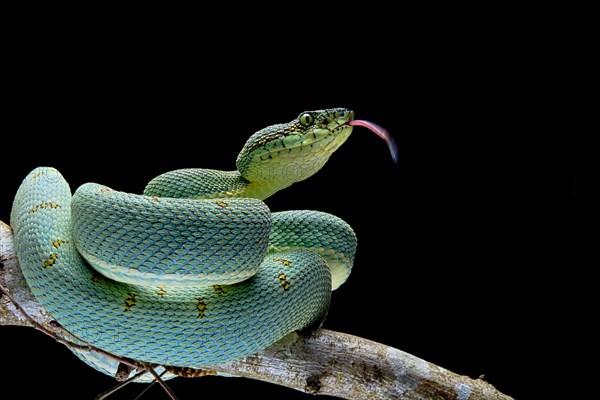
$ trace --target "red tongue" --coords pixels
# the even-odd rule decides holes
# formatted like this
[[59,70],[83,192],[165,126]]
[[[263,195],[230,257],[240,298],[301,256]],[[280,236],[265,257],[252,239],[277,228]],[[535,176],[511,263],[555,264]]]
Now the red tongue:
[[364,120],[353,120],[349,122],[348,121],[348,125],[355,126],[360,126],[364,127],[368,129],[386,141],[394,161],[396,164],[398,161],[398,147],[396,143],[393,138],[386,129],[372,122]]

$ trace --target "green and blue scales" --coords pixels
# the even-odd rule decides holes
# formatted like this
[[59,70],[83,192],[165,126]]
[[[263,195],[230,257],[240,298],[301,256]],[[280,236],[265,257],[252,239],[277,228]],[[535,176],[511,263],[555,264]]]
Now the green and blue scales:
[[[82,341],[116,355],[158,365],[203,369],[258,352],[293,331],[318,326],[327,314],[332,291],[348,279],[356,250],[356,237],[350,226],[338,217],[318,211],[301,210],[272,213],[262,200],[274,193],[316,173],[352,132],[353,111],[341,108],[305,112],[289,123],[272,125],[252,135],[238,156],[236,171],[185,169],[168,172],[153,179],[141,195],[125,193],[94,183],[83,184],[72,196],[69,185],[56,169],[44,167],[35,169],[24,180],[15,197],[11,217],[18,260],[27,282],[36,298],[60,325]],[[114,376],[118,362],[103,355],[91,352],[74,351],[80,358],[100,371]]]

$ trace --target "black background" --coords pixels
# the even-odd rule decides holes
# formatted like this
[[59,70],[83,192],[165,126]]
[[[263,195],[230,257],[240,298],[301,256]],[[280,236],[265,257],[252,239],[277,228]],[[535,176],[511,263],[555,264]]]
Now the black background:
[[[317,175],[266,200],[272,210],[315,209],[337,214],[353,226],[359,241],[354,269],[347,283],[334,293],[325,327],[384,343],[461,374],[475,378],[481,375],[500,390],[516,398],[527,398],[540,383],[530,373],[550,362],[541,342],[564,320],[571,320],[557,284],[570,285],[570,276],[553,274],[549,265],[567,263],[583,196],[571,145],[560,134],[561,116],[539,105],[554,93],[543,82],[543,72],[528,65],[525,53],[506,51],[501,42],[449,40],[438,34],[433,41],[418,35],[375,52],[369,44],[337,42],[288,46],[278,55],[256,46],[254,57],[235,55],[223,61],[217,54],[218,47],[158,46],[131,40],[108,49],[100,39],[81,45],[52,46],[42,40],[10,60],[13,68],[2,144],[0,178],[2,185],[0,219],[8,223],[12,197],[29,170],[42,165],[57,167],[74,188],[91,180],[119,190],[139,193],[153,176],[175,168],[196,167],[233,170],[236,156],[250,134],[265,126],[294,119],[301,111],[341,106],[355,110],[356,118],[370,120],[388,128],[400,146],[399,164],[394,166],[384,142],[360,126]],[[1,357],[0,371],[5,385],[36,375],[26,389],[30,397],[64,393],[88,400],[111,386],[114,381],[79,362],[67,349],[29,328],[2,327],[1,339],[19,352]],[[309,398],[304,394],[274,385],[242,379],[208,377],[201,380],[177,379],[170,384],[182,400],[218,393],[229,395],[257,394],[264,398]],[[134,398],[140,385],[115,395],[114,399]],[[166,398],[156,387],[143,399]]]

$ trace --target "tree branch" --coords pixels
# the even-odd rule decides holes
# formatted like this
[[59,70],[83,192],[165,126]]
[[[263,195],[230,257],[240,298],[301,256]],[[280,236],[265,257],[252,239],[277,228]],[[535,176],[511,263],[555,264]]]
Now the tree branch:
[[[218,372],[274,383],[312,394],[327,395],[348,399],[402,399],[406,400],[429,399],[477,400],[482,399],[505,400],[511,399],[483,380],[459,375],[394,348],[359,337],[323,329],[308,333],[291,333],[280,341],[252,356],[213,367]],[[13,244],[12,232],[9,226],[0,221],[0,286],[6,288],[17,303],[17,308],[7,296],[0,297],[0,325],[34,326],[18,309],[20,307],[38,323],[49,330],[54,330],[51,316],[46,313],[31,293],[20,271]]]

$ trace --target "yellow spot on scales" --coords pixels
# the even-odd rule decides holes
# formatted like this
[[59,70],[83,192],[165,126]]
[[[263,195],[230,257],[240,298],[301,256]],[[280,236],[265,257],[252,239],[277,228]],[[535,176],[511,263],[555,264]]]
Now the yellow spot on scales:
[[32,180],[34,180],[38,178],[39,177],[45,173],[42,171],[40,171],[38,172],[32,176]]
[[279,284],[284,290],[285,291],[289,290],[291,286],[291,284],[288,280],[286,275],[283,273],[278,273],[280,274],[276,274],[274,278],[279,279]]
[[54,265],[54,264],[58,258],[58,254],[56,253],[51,253],[48,259],[44,261],[44,267],[46,267],[46,268]]
[[164,286],[158,286],[158,291],[156,293],[157,295],[162,296],[166,295],[167,293]]
[[198,305],[197,303],[198,314],[197,318],[199,319],[203,317],[204,317],[205,312],[207,307],[203,297],[197,297]]
[[56,248],[57,248],[63,244],[67,243],[69,242],[61,239],[57,239],[56,241],[51,242],[52,246]]
[[133,308],[132,307],[136,305],[137,301],[136,296],[138,295],[134,292],[128,292],[128,296],[125,300],[124,312],[125,311],[129,311]]
[[292,264],[293,263],[289,260],[278,258],[277,258],[273,260],[279,262],[280,262],[285,266],[291,266]]
[[228,204],[222,201],[215,201],[215,202],[219,207],[224,208],[228,206]]
[[55,209],[59,207],[59,205],[54,202],[44,202],[34,206],[29,211],[33,213],[42,209],[50,208],[51,209]]
[[213,287],[215,291],[218,295],[221,295],[225,293],[225,292],[222,286],[220,285],[213,285]]

